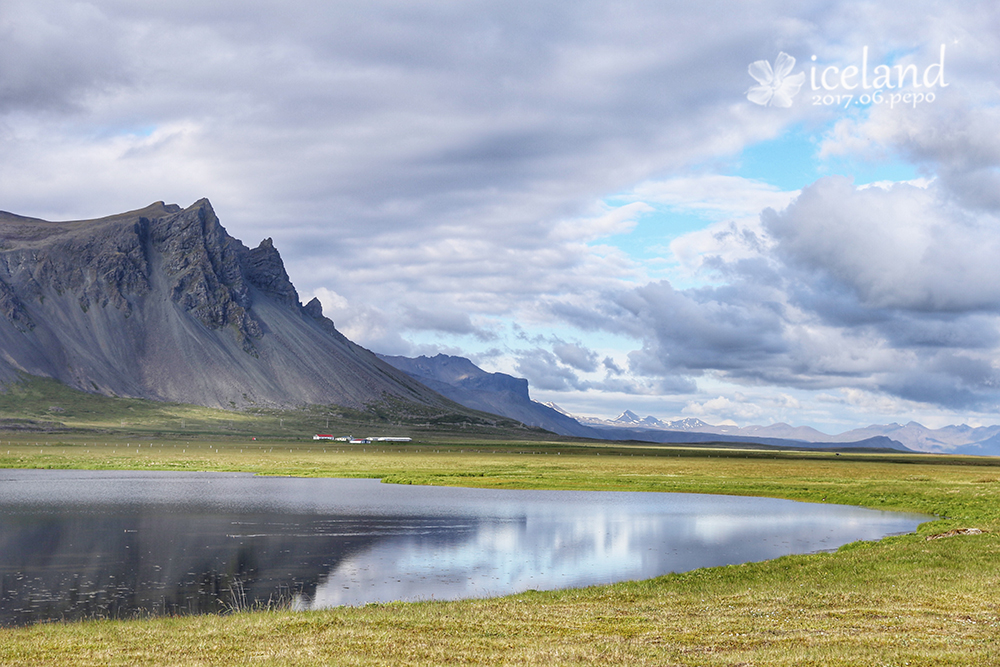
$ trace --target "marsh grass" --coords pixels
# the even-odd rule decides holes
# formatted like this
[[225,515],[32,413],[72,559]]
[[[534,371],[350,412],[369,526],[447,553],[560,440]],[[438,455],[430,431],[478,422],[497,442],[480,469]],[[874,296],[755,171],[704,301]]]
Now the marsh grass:
[[[118,442],[96,445],[78,434],[40,444],[43,434],[21,434],[0,439],[0,466],[115,469],[226,470],[313,476],[376,477],[396,483],[489,487],[693,492],[767,496],[936,514],[914,534],[847,545],[833,553],[785,557],[766,562],[698,570],[642,581],[576,590],[538,592],[487,600],[387,604],[309,612],[233,609],[228,615],[40,625],[0,631],[0,665],[377,665],[381,664],[820,665],[992,665],[1000,652],[1000,460],[933,456],[747,451],[733,449],[572,444],[564,442],[440,441],[398,446],[323,447],[310,441],[211,439]],[[984,533],[927,540],[930,536],[961,528],[979,528]]]

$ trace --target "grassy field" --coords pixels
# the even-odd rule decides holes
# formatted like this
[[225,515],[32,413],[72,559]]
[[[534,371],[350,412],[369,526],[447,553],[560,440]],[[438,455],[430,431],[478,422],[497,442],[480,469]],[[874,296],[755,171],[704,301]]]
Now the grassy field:
[[[916,455],[843,454],[649,446],[585,445],[570,442],[441,440],[400,445],[356,445],[237,435],[159,440],[134,433],[0,433],[0,467],[198,470],[238,470],[272,474],[382,478],[389,482],[489,487],[672,491],[757,495],[923,512],[941,517],[922,525],[917,534],[846,546],[835,553],[787,557],[762,563],[705,569],[638,582],[567,591],[537,592],[490,600],[373,605],[304,613],[276,611],[134,621],[100,621],[0,630],[0,665],[365,665],[388,664],[818,665],[993,665],[1000,655],[1000,460]],[[973,527],[985,532],[928,540],[931,535]]]
[[552,434],[504,418],[470,410],[456,404],[443,408],[388,402],[358,410],[337,406],[310,405],[287,409],[259,406],[225,410],[195,405],[105,396],[74,390],[52,379],[24,375],[19,381],[0,388],[0,431],[34,433],[43,439],[61,435],[88,433],[94,441],[102,434],[130,434],[135,437],[154,438],[217,438],[250,436],[297,440],[319,433],[392,436],[401,435],[441,438],[494,438],[514,435],[520,440],[547,438]]

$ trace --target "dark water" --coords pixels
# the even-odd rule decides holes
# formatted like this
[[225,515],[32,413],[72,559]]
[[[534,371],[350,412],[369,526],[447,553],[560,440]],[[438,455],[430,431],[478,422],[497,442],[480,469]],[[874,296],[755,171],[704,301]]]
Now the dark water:
[[770,499],[684,494],[489,490],[389,485],[373,480],[279,478],[243,474],[1,470],[0,475],[0,625],[18,625],[47,620],[219,612],[270,602],[301,609],[392,600],[456,599],[638,579],[707,566],[761,560],[788,554],[833,549],[845,543],[911,531],[927,517]]

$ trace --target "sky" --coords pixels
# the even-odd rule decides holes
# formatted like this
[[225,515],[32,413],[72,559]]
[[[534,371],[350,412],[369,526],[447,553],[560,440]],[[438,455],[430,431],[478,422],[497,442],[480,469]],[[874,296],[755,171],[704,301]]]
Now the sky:
[[90,219],[165,201],[185,206],[207,196],[228,232],[251,247],[272,237],[304,302],[316,296],[342,333],[377,353],[408,356],[450,354],[468,357],[483,368],[528,378],[533,399],[553,402],[573,414],[612,418],[626,409],[664,419],[696,417],[710,423],[809,425],[831,434],[874,423],[918,421],[928,426],[1000,424],[1000,6],[993,2],[767,2],[414,1],[258,2],[4,0],[0,5],[0,210],[51,220]]

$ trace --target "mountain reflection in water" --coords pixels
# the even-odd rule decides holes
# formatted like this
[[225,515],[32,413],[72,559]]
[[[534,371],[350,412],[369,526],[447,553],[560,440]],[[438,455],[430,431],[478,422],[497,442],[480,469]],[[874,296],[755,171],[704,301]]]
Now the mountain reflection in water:
[[270,604],[307,608],[397,600],[456,599],[647,578],[667,573],[834,548],[848,542],[914,530],[922,516],[759,498],[643,493],[512,491],[383,485],[376,480],[267,478],[238,474],[146,473],[70,471],[0,471],[0,624],[10,626],[48,620],[220,612]]

